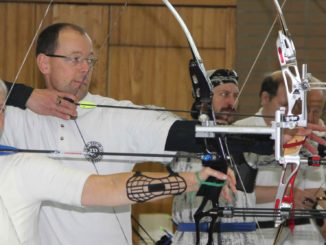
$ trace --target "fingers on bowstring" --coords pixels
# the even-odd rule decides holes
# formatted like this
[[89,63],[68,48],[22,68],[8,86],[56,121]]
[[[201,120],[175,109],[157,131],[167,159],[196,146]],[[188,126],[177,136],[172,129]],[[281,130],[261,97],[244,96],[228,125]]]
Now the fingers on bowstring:
[[77,107],[74,102],[75,101],[67,97],[65,97],[57,96],[56,101],[56,109],[55,113],[57,117],[59,117],[63,119],[69,119],[72,117],[76,117],[77,115]]
[[69,101],[65,99],[63,99],[61,103],[60,110],[61,113],[67,114],[74,117],[77,116],[77,107],[74,103]]
[[58,91],[57,96],[71,102],[72,103],[76,102],[77,100],[76,96],[72,94],[69,93],[59,92]]

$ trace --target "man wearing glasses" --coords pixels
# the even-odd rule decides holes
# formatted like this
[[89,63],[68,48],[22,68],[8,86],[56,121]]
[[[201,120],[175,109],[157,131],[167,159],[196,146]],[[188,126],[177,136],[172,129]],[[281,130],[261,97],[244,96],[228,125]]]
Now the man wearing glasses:
[[[171,126],[178,118],[163,112],[152,112],[133,110],[99,109],[89,110],[77,108],[78,118],[74,120],[64,120],[50,116],[41,116],[29,110],[22,111],[16,108],[8,107],[4,134],[1,142],[21,148],[48,149],[56,149],[62,151],[102,151],[136,153],[165,153],[166,140]],[[96,60],[91,39],[85,31],[78,26],[66,23],[57,23],[46,28],[39,36],[36,49],[36,62],[44,78],[47,89],[68,93],[74,95],[77,101],[84,100],[99,104],[119,106],[136,106],[128,101],[118,101],[88,93],[93,65]],[[46,202],[43,206],[40,216],[40,231],[42,243],[47,245],[58,244],[131,244],[131,231],[130,206],[113,207],[78,208],[51,202]],[[154,159],[134,157],[103,157],[99,155],[92,155],[86,159],[79,156],[61,159],[62,164],[94,173],[107,174],[128,172],[133,168],[133,163],[147,160],[168,161],[167,157]],[[59,107],[66,101],[58,97],[57,106]]]
[[[164,112],[153,112],[134,110],[100,109],[100,108],[89,110],[77,108],[78,118],[74,120],[64,120],[50,116],[41,116],[29,110],[24,111],[11,107],[7,108],[6,126],[2,142],[19,148],[50,149],[79,152],[84,151],[102,151],[136,153],[164,153],[168,134],[171,126],[178,118]],[[41,32],[37,41],[36,54],[36,62],[44,78],[47,89],[68,93],[76,97],[76,101],[84,100],[99,104],[135,107],[130,101],[121,101],[90,94],[88,90],[90,83],[92,70],[95,60],[92,42],[88,34],[78,26],[66,23],[58,23],[48,27]],[[42,244],[50,245],[55,244],[131,244],[131,229],[130,206],[78,208],[51,202],[46,202],[43,206],[40,216],[40,231]],[[94,173],[107,174],[129,172],[132,168],[134,163],[151,160],[163,162],[170,160],[166,158],[147,158],[102,156],[94,154],[86,159],[81,156],[67,157],[60,159],[62,164]],[[58,108],[67,101],[58,96],[57,104]]]
[[36,53],[38,66],[45,79],[46,86],[47,88],[70,93],[76,96],[77,102],[84,98],[88,92],[93,66],[97,60],[94,55],[92,42],[89,36],[82,28],[68,24],[60,24],[60,23],[48,27],[39,36],[37,43]]
[[[150,112],[134,110],[97,109],[89,110],[77,108],[78,118],[74,120],[64,120],[50,116],[41,116],[29,110],[24,111],[10,107],[7,112],[5,131],[1,142],[21,148],[48,149],[57,149],[61,151],[103,151],[137,153],[141,152],[152,153],[164,153],[166,139],[170,128],[177,118],[162,112]],[[40,72],[44,75],[45,84],[48,89],[69,93],[75,96],[77,101],[84,100],[99,104],[119,106],[134,106],[130,101],[118,101],[88,93],[93,66],[96,61],[94,54],[92,42],[88,34],[81,27],[67,23],[58,23],[48,27],[41,32],[37,41],[36,54],[36,59]],[[99,207],[82,209],[56,203],[48,202],[43,205],[40,215],[40,231],[42,243],[47,245],[58,244],[131,244],[131,233],[130,206],[125,206],[113,208]],[[103,157],[99,155],[93,155],[87,159],[80,157],[61,158],[61,164],[85,170],[93,173],[108,174],[131,171],[133,163],[148,160],[148,158],[122,157]],[[162,162],[170,159],[166,158],[157,158],[154,160]],[[61,105],[65,100],[58,98],[57,106]]]

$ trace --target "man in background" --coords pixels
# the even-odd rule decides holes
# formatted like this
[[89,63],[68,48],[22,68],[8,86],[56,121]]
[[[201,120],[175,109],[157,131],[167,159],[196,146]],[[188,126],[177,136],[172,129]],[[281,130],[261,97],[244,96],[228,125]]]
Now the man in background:
[[[287,99],[285,87],[281,71],[276,71],[265,77],[262,83],[260,92],[261,108],[255,115],[264,117],[250,117],[236,122],[237,125],[252,126],[271,126],[271,123],[274,119],[275,111],[281,107],[287,107]],[[246,160],[252,164],[259,166],[259,170],[256,182],[256,187],[255,189],[257,201],[256,207],[261,208],[274,208],[276,192],[281,178],[281,169],[275,161],[274,156],[261,156],[254,154],[248,154]],[[299,209],[304,208],[312,208],[311,203],[305,201],[307,198],[313,200],[315,194],[325,180],[322,168],[318,168],[301,166],[296,179],[294,199],[295,207]],[[281,244],[319,244],[323,240],[315,227],[311,224],[309,219],[301,219],[296,221],[293,237],[287,228],[287,232],[283,231],[284,237]],[[267,244],[271,244],[275,237],[275,233],[274,222],[265,218],[260,218],[259,227],[262,231],[263,237]]]
[[[216,118],[217,124],[229,125],[234,121],[235,103],[239,94],[238,83],[238,77],[235,71],[224,69],[207,71],[214,88],[213,90],[212,107]],[[196,243],[196,237],[194,215],[202,202],[203,198],[195,195],[195,193],[189,193],[174,197],[172,215],[173,221],[176,225],[176,231],[173,238],[173,244],[178,244],[187,245]],[[254,245],[258,243],[256,233],[248,231],[244,232],[238,229],[236,222],[241,225],[252,225],[253,218],[233,217],[235,218],[221,218],[221,224],[233,222],[234,226],[229,232],[214,232],[213,236],[214,244],[232,245],[237,244],[247,245],[250,244]],[[229,204],[235,207],[249,207],[248,205],[254,205],[255,201],[252,197],[254,196],[253,187],[246,186],[246,194],[239,183],[239,178],[237,175],[237,184],[238,190],[236,195],[231,202],[227,202],[222,198],[219,200],[222,207]],[[177,172],[182,171],[199,171],[202,167],[202,163],[199,161],[183,159],[179,159],[171,164],[173,170]],[[208,239],[208,235],[207,231],[201,231],[200,238],[200,244],[207,244]],[[205,210],[212,208],[210,203]],[[250,230],[255,231],[255,223],[254,228]],[[216,224],[217,228],[220,224]],[[206,221],[207,225],[210,223]]]

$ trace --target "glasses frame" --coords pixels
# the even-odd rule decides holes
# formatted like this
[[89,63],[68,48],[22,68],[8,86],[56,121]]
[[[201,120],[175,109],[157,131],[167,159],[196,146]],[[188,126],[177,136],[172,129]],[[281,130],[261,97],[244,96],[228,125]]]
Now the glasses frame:
[[62,55],[52,54],[46,54],[48,53],[44,54],[49,57],[58,58],[66,59],[66,60],[70,61],[75,65],[81,65],[83,61],[86,61],[89,66],[92,67],[95,65],[98,59],[94,56],[89,56],[85,58],[79,59],[81,60],[76,60],[74,57]]

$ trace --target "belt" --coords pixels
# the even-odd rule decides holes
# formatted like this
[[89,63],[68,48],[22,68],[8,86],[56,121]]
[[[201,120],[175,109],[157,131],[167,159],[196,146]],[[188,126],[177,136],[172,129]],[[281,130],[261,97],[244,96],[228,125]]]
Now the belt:
[[[225,223],[217,222],[214,227],[214,232],[246,232],[255,231],[256,229],[256,223],[254,222],[229,222]],[[177,231],[188,232],[194,232],[196,231],[196,227],[195,223],[181,223],[177,224]],[[208,232],[210,222],[203,222],[199,224],[199,230],[202,232]]]
[[[259,228],[265,229],[263,228],[275,228],[275,222],[272,220],[268,221],[258,221]],[[307,218],[296,218],[298,219],[294,219],[295,225],[299,225],[310,224],[310,220]],[[286,220],[285,226],[289,226],[290,220]]]

